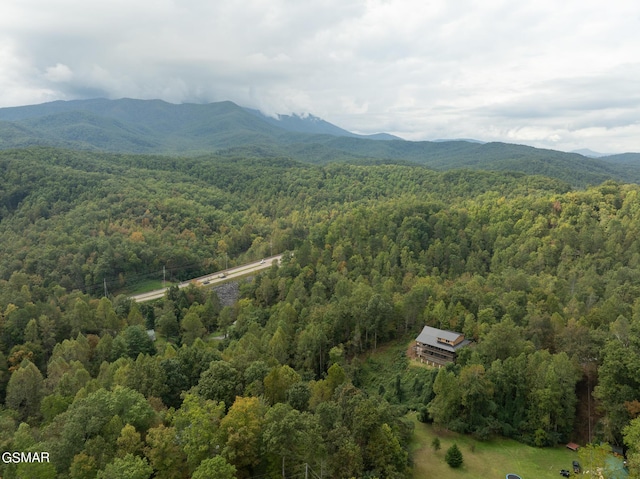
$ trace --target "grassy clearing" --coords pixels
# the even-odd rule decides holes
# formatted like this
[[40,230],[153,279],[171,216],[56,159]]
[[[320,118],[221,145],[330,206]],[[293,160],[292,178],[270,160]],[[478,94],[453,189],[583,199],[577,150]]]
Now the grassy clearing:
[[379,346],[376,350],[367,352],[359,356],[360,365],[360,369],[359,373],[360,377],[361,387],[371,394],[375,394],[379,392],[380,385],[388,389],[393,382],[397,374],[405,375],[407,371],[409,361],[405,354],[407,341],[406,339],[399,339]]
[[[486,442],[478,441],[471,437],[437,429],[431,425],[426,425],[417,421],[416,414],[412,412],[411,417],[415,424],[414,434],[411,449],[414,465],[412,479],[504,479],[507,473],[516,473],[523,479],[556,479],[561,469],[572,470],[572,460],[578,460],[578,454],[561,446],[554,448],[534,448],[510,439],[498,438]],[[397,376],[401,376],[403,395],[402,403],[415,406],[424,404],[424,399],[413,390],[414,379],[435,370],[431,367],[408,358],[406,353],[414,341],[404,338],[386,344],[376,350],[360,357],[361,364],[359,375],[362,387],[371,394],[381,394],[391,403],[399,403],[398,399],[394,392],[394,386]],[[460,469],[451,469],[444,460],[447,449],[455,442],[463,453],[464,463]],[[435,453],[431,445],[434,437],[440,437],[441,449]]]
[[203,338],[205,342],[216,341],[220,341],[221,339],[219,338],[224,337],[224,331],[222,330],[215,330],[207,335]]
[[164,351],[164,350],[169,343],[165,337],[156,332],[156,339],[154,343],[156,349],[160,351]]
[[[128,286],[117,291],[117,294],[135,295],[157,290],[163,288],[163,281],[160,279],[147,279],[140,282],[130,286]],[[168,287],[175,283],[173,283],[167,281],[165,286]]]
[[[418,423],[414,413],[412,417],[415,423],[414,438],[412,442],[412,453],[414,462],[413,479],[437,478],[442,479],[504,479],[507,473],[516,473],[523,479],[557,479],[560,469],[571,469],[572,461],[577,460],[578,454],[563,447],[541,449],[528,446],[509,439],[499,438],[483,443],[470,437],[446,431],[438,431],[434,426]],[[463,454],[464,464],[460,469],[451,469],[444,460],[446,451],[455,441]],[[433,450],[431,443],[435,437],[440,437],[441,449],[437,452]]]

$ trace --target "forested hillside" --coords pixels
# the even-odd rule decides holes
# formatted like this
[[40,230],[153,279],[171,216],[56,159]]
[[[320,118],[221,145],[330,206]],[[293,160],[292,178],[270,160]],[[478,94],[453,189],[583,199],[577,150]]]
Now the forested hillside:
[[577,187],[593,186],[610,179],[636,183],[640,182],[640,166],[637,153],[600,158],[590,158],[578,154],[505,143],[483,143],[471,141],[403,141],[391,135],[383,134],[367,136],[357,135],[315,117],[283,116],[275,119],[241,107],[229,101],[209,104],[172,104],[157,100],[122,99],[118,100],[93,99],[89,100],[59,101],[37,105],[0,109],[0,150],[36,146],[62,147],[90,151],[191,156],[214,153],[218,155],[267,158],[278,157],[316,164],[339,163],[412,163],[443,171],[462,168],[492,171],[515,171],[559,179]]
[[[51,463],[0,464],[2,478],[206,478],[294,477],[308,467],[319,476],[337,478],[405,478],[411,471],[409,410],[417,411],[422,420],[487,439],[496,433],[541,447],[576,439],[577,384],[593,384],[593,439],[630,446],[630,468],[637,467],[640,391],[636,368],[640,361],[640,186],[609,181],[580,191],[559,180],[517,173],[458,170],[438,173],[417,165],[308,164],[277,156],[213,154],[187,158],[82,152],[49,148],[30,148],[0,152],[0,450],[5,451],[50,451]],[[118,293],[119,288],[162,274],[163,265],[174,277],[185,278],[217,270],[227,256],[232,265],[271,254],[285,253],[283,263],[240,285],[241,299],[233,306],[222,306],[214,291],[201,287],[174,288],[158,303],[137,305]],[[462,332],[476,343],[453,365],[440,369],[398,367],[397,375],[373,388],[366,357],[391,341],[410,342],[425,324]],[[145,330],[154,328],[158,339],[152,343]],[[105,281],[110,295],[102,298]]]

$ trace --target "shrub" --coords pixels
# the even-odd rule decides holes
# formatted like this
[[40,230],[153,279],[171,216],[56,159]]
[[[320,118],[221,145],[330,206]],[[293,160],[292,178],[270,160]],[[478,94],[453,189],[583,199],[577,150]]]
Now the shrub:
[[441,443],[439,438],[437,437],[435,437],[432,442],[431,444],[435,452],[441,449]]
[[447,451],[445,456],[445,460],[449,466],[453,468],[457,468],[461,466],[463,462],[463,458],[462,454],[455,442]]

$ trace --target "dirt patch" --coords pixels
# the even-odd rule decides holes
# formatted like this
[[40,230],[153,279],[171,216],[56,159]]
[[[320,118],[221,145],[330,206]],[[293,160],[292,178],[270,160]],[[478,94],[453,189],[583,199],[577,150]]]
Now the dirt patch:
[[576,394],[578,399],[578,403],[576,409],[576,415],[572,440],[579,444],[585,444],[590,443],[594,435],[596,426],[601,417],[597,412],[596,400],[593,397],[593,390],[597,382],[596,373],[594,369],[590,370],[585,368],[582,379],[576,384]]

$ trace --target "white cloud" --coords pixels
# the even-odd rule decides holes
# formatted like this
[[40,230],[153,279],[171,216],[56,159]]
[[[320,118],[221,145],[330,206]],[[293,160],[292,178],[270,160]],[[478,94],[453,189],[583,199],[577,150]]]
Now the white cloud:
[[54,6],[44,0],[6,0],[0,20],[0,106],[93,96],[159,98],[174,102],[231,100],[272,113],[310,112],[348,129],[364,133],[386,131],[411,139],[453,138],[458,137],[520,142],[563,149],[583,147],[607,151],[640,150],[636,118],[640,118],[640,63],[635,63],[640,42],[640,9],[635,2],[623,0],[580,0],[527,2],[458,0],[319,0],[311,3],[292,0],[216,0],[140,0],[56,1]]
[[70,81],[73,77],[73,73],[69,67],[58,62],[55,66],[47,68],[44,74],[47,80],[55,83],[60,82],[66,82]]
[[39,103],[61,98],[56,91],[37,84],[37,80],[40,76],[38,71],[31,65],[17,54],[15,47],[11,41],[6,39],[0,39],[0,106],[18,106],[26,104]]

